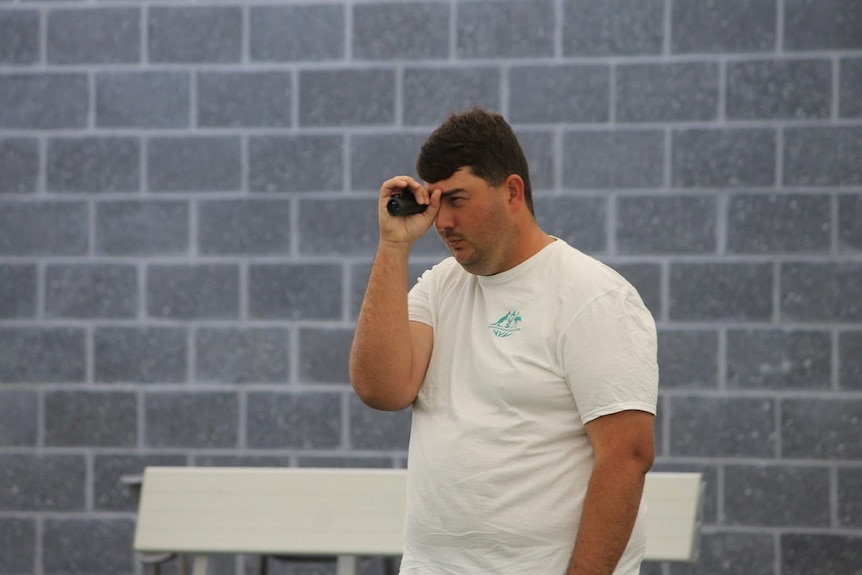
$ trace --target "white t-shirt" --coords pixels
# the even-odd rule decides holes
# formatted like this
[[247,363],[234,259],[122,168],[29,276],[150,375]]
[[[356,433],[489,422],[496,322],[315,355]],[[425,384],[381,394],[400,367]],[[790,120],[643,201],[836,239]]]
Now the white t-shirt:
[[[401,571],[402,575],[564,575],[571,555],[594,460],[583,424],[600,416],[625,410],[656,411],[657,391],[656,338],[654,321],[633,287],[615,271],[558,239],[530,259],[512,269],[494,276],[478,276],[468,273],[451,257],[424,273],[409,295],[409,319],[432,326],[434,332],[432,357],[415,404],[409,449],[407,510]],[[615,574],[637,574],[645,543],[643,507],[628,546]]]

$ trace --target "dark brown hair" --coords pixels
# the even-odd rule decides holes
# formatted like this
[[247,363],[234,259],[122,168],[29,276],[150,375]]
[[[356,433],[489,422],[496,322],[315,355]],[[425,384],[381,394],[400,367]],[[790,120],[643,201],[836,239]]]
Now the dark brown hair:
[[528,164],[519,142],[511,127],[501,115],[477,107],[465,112],[451,115],[430,135],[421,148],[417,163],[417,174],[427,182],[435,182],[449,178],[461,167],[470,167],[473,174],[482,179],[492,186],[500,186],[510,174],[516,174],[523,179],[525,200],[529,210],[534,213]]

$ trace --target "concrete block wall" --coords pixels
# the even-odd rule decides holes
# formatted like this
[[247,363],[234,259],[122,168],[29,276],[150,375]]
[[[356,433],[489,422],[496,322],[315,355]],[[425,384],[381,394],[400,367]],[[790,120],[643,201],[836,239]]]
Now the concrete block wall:
[[[701,557],[697,565],[647,565],[646,574],[862,574],[862,5],[856,0],[421,0],[239,1],[2,0],[0,4],[0,574],[141,574],[131,548],[135,500],[117,480],[148,465],[404,466],[411,413],[378,413],[361,406],[347,384],[346,356],[376,239],[374,196],[381,180],[394,173],[411,173],[419,144],[447,113],[477,104],[501,111],[514,123],[531,159],[539,220],[547,229],[619,269],[638,287],[659,324],[662,379],[657,427],[659,469],[703,470],[708,481]],[[414,274],[445,255],[437,238],[427,237],[414,250]],[[224,575],[253,572],[253,558],[225,556],[216,565]],[[328,564],[277,564],[276,573],[333,573]],[[379,573],[380,562],[368,561],[365,573]]]

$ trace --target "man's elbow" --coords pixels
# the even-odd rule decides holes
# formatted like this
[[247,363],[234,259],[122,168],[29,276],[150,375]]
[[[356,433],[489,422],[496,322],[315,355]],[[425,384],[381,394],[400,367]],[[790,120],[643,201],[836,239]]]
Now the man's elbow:
[[396,411],[404,409],[410,406],[413,402],[415,398],[407,396],[403,394],[387,391],[382,384],[378,385],[366,381],[362,378],[351,375],[351,381],[353,389],[361,401],[367,406],[377,410],[386,411]]
[[644,475],[652,469],[655,459],[655,450],[654,443],[651,441],[636,444],[631,446],[627,453],[623,453],[623,457],[628,463],[629,468],[634,470]]

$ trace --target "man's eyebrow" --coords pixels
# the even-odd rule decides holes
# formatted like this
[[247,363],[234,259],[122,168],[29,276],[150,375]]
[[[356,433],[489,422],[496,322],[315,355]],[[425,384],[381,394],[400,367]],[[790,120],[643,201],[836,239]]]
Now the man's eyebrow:
[[448,190],[442,192],[441,195],[441,199],[443,199],[447,197],[461,192],[465,192],[466,191],[462,188],[456,188]]

